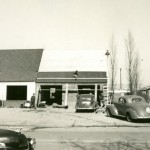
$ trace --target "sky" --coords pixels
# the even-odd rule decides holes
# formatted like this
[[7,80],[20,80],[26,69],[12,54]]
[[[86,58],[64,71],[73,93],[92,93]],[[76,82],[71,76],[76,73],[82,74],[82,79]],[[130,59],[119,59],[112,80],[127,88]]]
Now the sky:
[[108,50],[110,41],[112,34],[114,37],[117,48],[118,66],[118,72],[121,67],[122,69],[122,74],[125,74],[125,65],[124,61],[125,57],[124,55],[125,47],[125,40],[127,37],[129,31],[131,32],[134,38],[137,50],[139,51],[141,60],[141,84],[146,85],[150,85],[150,70],[149,65],[150,61],[149,57],[150,53],[150,16],[149,18],[150,10],[150,0],[0,0],[0,49],[15,49],[38,48],[43,48],[47,50],[78,50],[76,51],[85,50]]

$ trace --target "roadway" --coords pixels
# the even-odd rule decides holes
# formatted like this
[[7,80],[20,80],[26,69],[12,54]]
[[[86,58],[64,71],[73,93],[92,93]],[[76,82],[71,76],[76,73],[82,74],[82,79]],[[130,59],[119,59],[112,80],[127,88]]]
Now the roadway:
[[68,109],[58,109],[50,107],[44,108],[43,109],[39,108],[35,110],[34,109],[8,108],[4,108],[0,109],[0,127],[3,128],[10,129],[23,128],[22,132],[29,136],[35,137],[37,142],[37,146],[36,150],[145,150],[150,149],[150,120],[132,122],[128,122],[123,118],[115,118],[107,117],[106,114],[100,111],[96,113],[88,112],[75,113],[74,107],[73,106]]
[[37,128],[24,131],[24,132],[27,136],[31,136],[36,138],[37,143],[36,148],[36,150],[89,150],[149,150],[150,148],[150,128],[148,127],[95,127],[83,127],[81,128],[74,127],[70,128]]

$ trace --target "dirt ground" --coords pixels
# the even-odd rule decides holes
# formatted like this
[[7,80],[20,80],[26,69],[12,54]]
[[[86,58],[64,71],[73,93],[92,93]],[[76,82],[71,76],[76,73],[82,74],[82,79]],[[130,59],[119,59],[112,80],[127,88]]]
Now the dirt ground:
[[68,109],[60,108],[54,108],[51,106],[45,107],[47,108],[36,108],[38,109],[31,108],[33,109],[27,108],[0,108],[0,126],[3,127],[8,127],[12,126],[17,127],[22,127],[27,128],[25,127],[40,128],[53,128],[80,127],[114,127],[124,127],[129,126],[127,127],[133,126],[137,127],[142,126],[150,126],[150,122],[142,122],[136,123],[138,122],[132,123],[128,122],[124,119],[120,118],[111,118],[106,116],[106,114],[101,111],[101,108],[97,113],[93,112],[81,112],[77,113],[75,112],[74,101],[71,105],[70,103]]

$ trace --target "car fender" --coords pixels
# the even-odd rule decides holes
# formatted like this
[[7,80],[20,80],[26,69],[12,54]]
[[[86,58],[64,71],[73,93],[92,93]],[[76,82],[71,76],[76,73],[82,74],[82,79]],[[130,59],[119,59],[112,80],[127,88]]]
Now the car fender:
[[107,104],[106,109],[109,109],[111,114],[111,115],[116,116],[118,116],[118,111],[115,105],[113,104],[109,105],[108,106]]
[[130,108],[128,108],[126,112],[126,114],[129,113],[130,114],[132,119],[137,119],[137,114],[135,110]]

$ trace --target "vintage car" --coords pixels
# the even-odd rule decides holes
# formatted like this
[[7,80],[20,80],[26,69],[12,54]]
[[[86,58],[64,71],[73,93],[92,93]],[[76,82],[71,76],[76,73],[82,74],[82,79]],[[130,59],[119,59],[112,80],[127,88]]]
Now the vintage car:
[[120,116],[124,117],[130,122],[136,119],[150,119],[150,106],[145,100],[143,97],[135,95],[127,95],[120,97],[117,102],[114,102],[114,104],[108,105],[106,106],[106,110],[107,116],[111,117],[112,116]]
[[98,102],[96,101],[94,95],[92,94],[79,94],[81,95],[77,95],[77,100],[75,106],[76,112],[80,110],[93,110],[94,111],[99,108]]
[[21,130],[17,131],[10,130],[4,129],[0,129],[0,149],[5,150],[34,150],[35,148],[36,140],[33,138],[28,138],[23,134],[19,131]]

